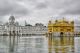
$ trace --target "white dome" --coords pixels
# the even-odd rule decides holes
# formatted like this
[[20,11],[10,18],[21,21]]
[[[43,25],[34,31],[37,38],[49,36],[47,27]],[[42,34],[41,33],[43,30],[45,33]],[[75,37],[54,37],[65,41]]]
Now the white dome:
[[15,20],[14,16],[10,16],[9,20],[12,21],[14,21]]
[[10,16],[9,21],[9,22],[12,26],[15,22],[15,20],[14,16]]

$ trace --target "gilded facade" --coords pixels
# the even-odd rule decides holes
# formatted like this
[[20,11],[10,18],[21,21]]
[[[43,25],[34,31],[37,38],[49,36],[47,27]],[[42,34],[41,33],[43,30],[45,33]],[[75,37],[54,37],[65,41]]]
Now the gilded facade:
[[56,20],[53,24],[52,21],[49,21],[48,26],[48,33],[53,32],[74,32],[74,21],[67,21],[63,18],[62,20]]

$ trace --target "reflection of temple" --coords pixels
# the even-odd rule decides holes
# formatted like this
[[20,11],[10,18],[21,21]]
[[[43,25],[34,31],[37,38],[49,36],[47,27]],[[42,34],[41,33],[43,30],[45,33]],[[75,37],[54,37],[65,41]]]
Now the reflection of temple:
[[[73,35],[74,29],[74,21],[69,22],[71,21],[67,21],[63,18],[62,20],[56,20],[53,24],[52,21],[49,21],[48,26],[48,39],[49,49],[49,53],[53,53],[52,52],[54,49],[55,53],[64,53],[68,52],[68,53],[73,51],[74,47],[73,49],[74,41]],[[69,46],[70,46],[70,47],[69,48]]]

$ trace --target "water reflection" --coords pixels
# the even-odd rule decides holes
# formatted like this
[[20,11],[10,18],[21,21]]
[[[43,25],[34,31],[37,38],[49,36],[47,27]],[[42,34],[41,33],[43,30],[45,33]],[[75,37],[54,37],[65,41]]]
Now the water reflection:
[[60,37],[56,37],[52,36],[50,37],[51,39],[50,38],[48,43],[48,38],[47,38],[44,36],[32,36],[28,37],[26,36],[22,36],[20,37],[19,35],[18,39],[15,35],[14,51],[11,52],[10,49],[11,48],[10,43],[11,40],[9,38],[11,37],[7,36],[0,36],[0,53],[80,53],[80,48],[79,50],[80,46],[79,47],[80,43],[79,40],[80,42],[80,37],[71,37],[67,36],[66,38],[66,36]]
[[52,46],[53,44],[52,48],[55,52],[56,53],[71,53],[72,52],[73,53],[74,51],[74,38],[72,37],[54,37],[53,39]]
[[75,53],[80,53],[80,37],[76,37],[74,40],[75,44],[74,48],[75,46]]
[[67,36],[64,34],[65,35],[61,34],[60,36],[55,36],[53,35],[49,36],[48,42],[49,46],[49,53],[54,53],[52,52],[57,53],[74,53],[74,37],[72,36]]
[[9,37],[10,36],[0,36],[0,53],[48,53],[48,49],[47,38],[46,40],[45,36],[29,36],[31,37],[27,36],[22,36],[20,37],[19,35],[18,40],[16,35],[14,41],[15,39],[15,44],[13,41],[13,36]]

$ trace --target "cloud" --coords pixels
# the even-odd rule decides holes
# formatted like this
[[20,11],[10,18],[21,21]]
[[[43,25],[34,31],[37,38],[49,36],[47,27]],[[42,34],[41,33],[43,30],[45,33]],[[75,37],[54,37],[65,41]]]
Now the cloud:
[[80,9],[79,4],[80,6],[80,0],[73,0],[70,2],[66,2],[66,7],[65,5],[66,9],[65,7],[65,12],[61,13],[64,15],[67,15],[65,14],[70,15],[80,15]]
[[35,7],[39,9],[47,8],[47,4],[45,3],[38,3],[39,4]]
[[[1,19],[2,21],[4,17],[4,20],[7,20],[7,17],[11,15],[12,13],[14,15],[17,20],[18,18],[18,21],[22,23],[23,22],[24,24],[24,21],[23,20],[25,20],[30,23],[33,24],[37,22],[40,22],[45,24],[49,21],[48,20],[52,19],[49,17],[53,16],[54,18],[56,15],[59,16],[69,15],[67,16],[71,15],[75,15],[73,16],[78,15],[80,14],[80,9],[79,4],[80,6],[80,0],[59,0],[61,1],[57,0],[0,0],[0,15],[2,19]],[[22,20],[20,19],[24,19]]]
[[14,0],[0,0],[0,16],[4,16],[10,14],[21,14],[19,15],[26,14],[26,16],[29,12],[30,11],[26,8],[18,4],[16,0],[12,1]]

